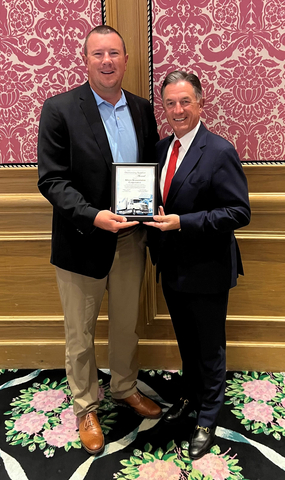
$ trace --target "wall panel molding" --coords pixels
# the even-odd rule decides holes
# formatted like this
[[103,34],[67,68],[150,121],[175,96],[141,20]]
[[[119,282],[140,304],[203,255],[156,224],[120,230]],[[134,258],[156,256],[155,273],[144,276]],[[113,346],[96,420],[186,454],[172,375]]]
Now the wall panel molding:
[[[65,344],[64,340],[54,339],[51,341],[37,341],[33,342],[23,341],[1,341],[0,346],[0,350],[1,368],[64,368],[64,352]],[[266,343],[244,342],[230,342],[227,343],[227,370],[283,371],[280,365],[280,359],[284,358],[285,354],[285,342]],[[182,368],[178,348],[175,340],[170,340],[166,342],[157,340],[153,341],[141,339],[139,343],[138,358],[140,368],[157,368],[170,370]],[[107,339],[96,341],[96,359],[99,368],[108,368],[108,348]]]
[[116,0],[105,0],[106,12],[106,23],[118,30],[123,37],[126,44],[126,48],[129,55],[128,63],[123,82],[123,87],[131,92],[143,97],[149,99],[149,75],[148,20],[148,4],[147,0],[120,0],[120,3]]
[[[64,322],[56,282],[54,268],[49,264],[51,232],[51,206],[39,193],[37,187],[37,168],[0,168],[0,364],[1,368],[62,368],[64,364]],[[244,263],[245,277],[240,277],[236,288],[231,290],[227,322],[227,369],[245,369],[284,370],[285,338],[285,298],[284,294],[285,276],[285,166],[243,166],[249,182],[252,221],[248,226],[236,232]],[[175,336],[160,284],[156,284],[155,269],[148,260],[142,291],[138,332],[140,337],[139,350],[139,360],[141,368],[163,368],[170,369],[181,368],[180,359]],[[108,310],[107,306],[108,296],[106,292],[96,327],[96,356],[99,367],[107,367]]]

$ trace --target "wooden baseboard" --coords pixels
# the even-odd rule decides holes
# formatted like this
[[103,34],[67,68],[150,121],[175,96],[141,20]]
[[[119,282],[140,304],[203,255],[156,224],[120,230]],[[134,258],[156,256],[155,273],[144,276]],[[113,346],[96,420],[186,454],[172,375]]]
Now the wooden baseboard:
[[[0,368],[64,368],[65,358],[65,346],[63,316],[59,315],[49,316],[0,316]],[[229,315],[227,319],[227,369],[232,370],[251,370],[284,371],[285,345],[285,317],[271,316],[261,316],[263,317]],[[153,368],[170,370],[182,368],[176,340],[169,335],[152,338],[144,338],[142,335],[139,342],[138,357],[140,368]],[[95,350],[97,363],[100,368],[108,368],[108,316],[101,314],[98,319],[96,330]],[[164,322],[169,322],[169,315],[165,316]]]
[[[0,368],[26,368],[30,369],[45,368],[64,368],[64,354],[65,342],[62,340],[56,340],[41,342],[34,342],[26,340],[17,342],[13,341],[0,342]],[[285,342],[275,343],[233,342],[228,342],[227,347],[227,369],[236,371],[243,370],[270,371],[284,371],[285,346]],[[181,369],[181,364],[180,357],[176,341],[141,340],[139,343],[138,356],[139,365],[141,369],[148,368],[153,368],[169,370]],[[108,368],[108,346],[106,340],[96,340],[95,345],[97,364],[99,368]]]
[[277,372],[284,371],[285,346],[285,342],[266,343],[266,342],[257,343],[253,342],[227,342],[227,369],[233,371],[245,370],[264,371]]

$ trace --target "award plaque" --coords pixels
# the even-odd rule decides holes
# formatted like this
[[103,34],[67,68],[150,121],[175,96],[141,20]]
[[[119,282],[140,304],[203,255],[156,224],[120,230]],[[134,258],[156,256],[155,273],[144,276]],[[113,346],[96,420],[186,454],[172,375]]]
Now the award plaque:
[[111,208],[112,212],[125,216],[130,221],[151,221],[158,210],[157,202],[158,180],[158,163],[112,163],[112,193]]

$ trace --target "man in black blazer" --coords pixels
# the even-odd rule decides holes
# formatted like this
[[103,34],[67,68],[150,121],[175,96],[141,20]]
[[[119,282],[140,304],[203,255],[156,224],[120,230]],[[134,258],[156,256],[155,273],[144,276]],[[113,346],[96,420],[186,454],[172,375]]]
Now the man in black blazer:
[[[225,353],[226,347],[225,326],[229,289],[236,285],[238,275],[243,273],[239,250],[233,231],[248,224],[250,220],[250,210],[247,183],[238,155],[232,144],[207,130],[200,120],[203,104],[201,85],[196,75],[176,71],[167,75],[161,90],[164,109],[169,123],[175,134],[160,141],[156,146],[157,159],[160,163],[160,187],[163,204],[159,209],[159,213],[149,225],[159,230],[150,230],[151,256],[161,274],[163,290],[177,338],[183,365],[183,389],[179,399],[166,414],[165,421],[175,422],[193,410],[197,410],[197,425],[188,445],[191,459],[201,458],[213,444],[218,414],[223,403],[225,386],[226,358]],[[169,171],[173,162],[177,164],[173,168],[174,176],[169,181]],[[174,144],[178,151],[178,158],[171,155]]]
[[53,206],[52,245],[51,262],[55,267],[64,314],[66,343],[66,367],[68,379],[74,400],[74,411],[79,419],[79,434],[84,448],[91,454],[100,453],[104,447],[104,439],[96,413],[99,405],[98,394],[99,389],[94,347],[95,327],[105,289],[108,289],[110,387],[113,398],[117,403],[133,408],[138,414],[151,418],[160,417],[161,408],[137,391],[136,383],[138,368],[136,357],[138,337],[136,331],[139,303],[139,295],[145,267],[145,227],[136,221],[128,222],[126,218],[111,212],[111,162],[150,162],[153,157],[155,144],[158,140],[156,123],[151,105],[148,101],[121,89],[121,85],[128,59],[123,39],[117,31],[108,26],[98,26],[89,33],[85,41],[83,58],[88,74],[88,82],[70,91],[47,99],[43,106],[39,128],[38,151],[39,189]]

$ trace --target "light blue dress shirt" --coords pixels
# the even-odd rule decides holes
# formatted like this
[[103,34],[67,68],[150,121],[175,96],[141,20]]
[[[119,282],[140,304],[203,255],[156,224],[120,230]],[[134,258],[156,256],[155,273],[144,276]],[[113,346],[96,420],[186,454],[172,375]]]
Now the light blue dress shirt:
[[138,151],[137,138],[133,122],[126,99],[124,92],[122,90],[122,96],[115,106],[103,99],[92,89],[105,129],[114,161],[116,163],[133,163],[138,162]]

